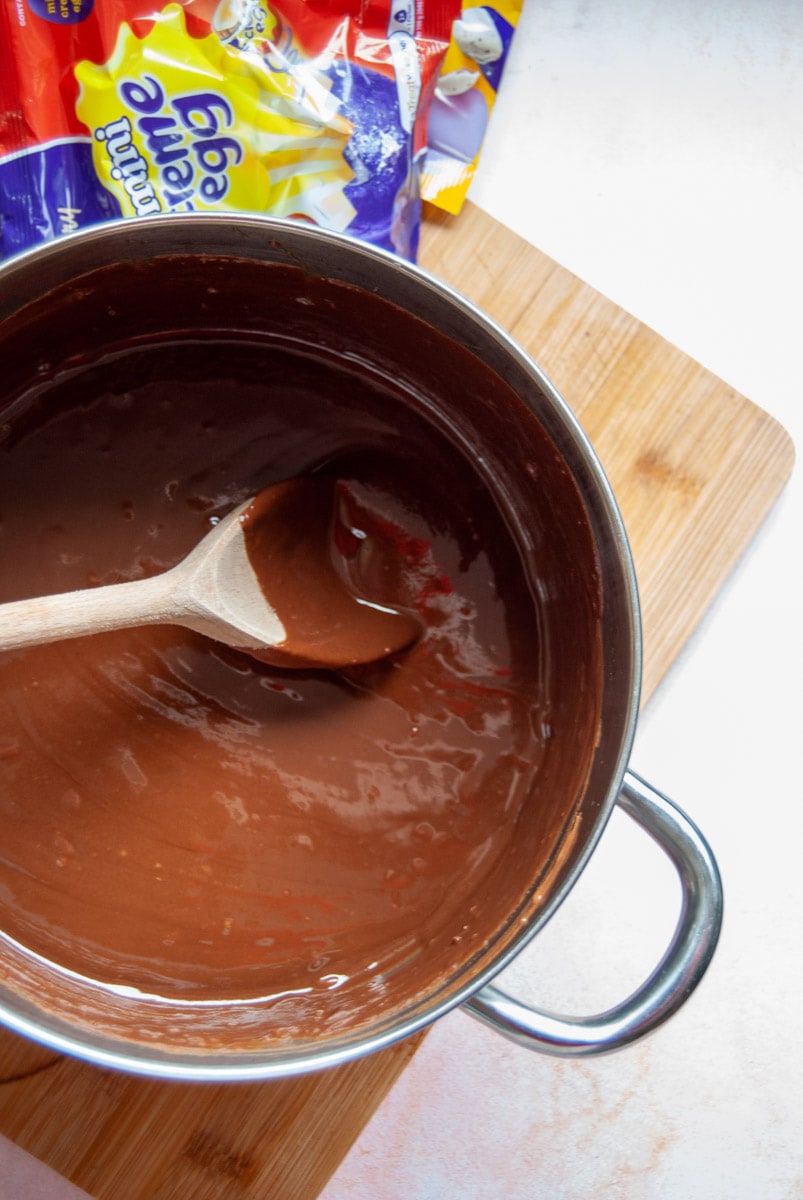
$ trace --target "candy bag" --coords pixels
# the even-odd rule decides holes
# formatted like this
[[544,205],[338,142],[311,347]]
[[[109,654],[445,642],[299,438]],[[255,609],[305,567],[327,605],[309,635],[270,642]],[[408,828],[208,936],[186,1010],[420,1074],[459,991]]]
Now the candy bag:
[[199,211],[248,211],[298,219],[350,234],[414,260],[420,221],[420,166],[426,143],[426,115],[459,0],[374,0],[173,0],[159,7],[159,0],[0,0],[0,257],[111,217]]
[[480,7],[472,0],[464,0],[460,17],[454,21],[449,48],[444,60],[429,113],[428,148],[421,180],[421,192],[424,199],[452,214],[459,213],[476,170],[490,114],[493,109],[510,47],[523,5],[523,0],[494,0],[494,4]]

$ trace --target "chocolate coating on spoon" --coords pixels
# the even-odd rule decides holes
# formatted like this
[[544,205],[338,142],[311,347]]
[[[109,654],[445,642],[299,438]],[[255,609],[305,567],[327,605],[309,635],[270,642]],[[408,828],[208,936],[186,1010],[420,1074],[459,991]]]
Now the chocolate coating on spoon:
[[[393,587],[395,544],[380,521],[365,508],[358,514],[344,484],[325,476],[314,479],[287,480],[262,491],[241,514],[246,550],[265,597],[281,619],[287,637],[280,645],[251,652],[274,665],[340,667],[377,660],[407,647],[421,634],[422,625],[412,614],[395,609]],[[360,574],[365,580],[367,560],[371,561],[369,593],[361,595],[355,581]]]

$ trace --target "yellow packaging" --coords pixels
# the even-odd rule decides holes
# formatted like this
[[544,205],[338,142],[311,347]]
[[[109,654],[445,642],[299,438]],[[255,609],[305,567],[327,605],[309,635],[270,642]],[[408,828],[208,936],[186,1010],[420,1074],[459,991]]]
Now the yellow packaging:
[[461,15],[454,23],[449,47],[443,62],[429,113],[427,147],[421,182],[421,198],[452,214],[459,214],[476,169],[490,114],[493,109],[508,53],[524,0],[495,0],[494,5],[477,6],[472,0],[463,0]]
[[[134,216],[163,211],[215,210],[224,205],[234,211],[268,211],[279,217],[300,216],[338,230],[346,230],[356,212],[343,191],[355,175],[344,154],[354,127],[339,114],[324,77],[309,69],[303,90],[293,73],[272,71],[257,55],[239,53],[223,44],[214,31],[203,38],[188,37],[184,9],[171,3],[145,37],[136,37],[128,23],[121,25],[113,55],[102,65],[81,61],[74,68],[80,91],[75,113],[93,132],[93,156],[98,177],[118,198],[123,215]],[[147,135],[146,158],[136,148],[130,116],[121,113],[120,95]]]

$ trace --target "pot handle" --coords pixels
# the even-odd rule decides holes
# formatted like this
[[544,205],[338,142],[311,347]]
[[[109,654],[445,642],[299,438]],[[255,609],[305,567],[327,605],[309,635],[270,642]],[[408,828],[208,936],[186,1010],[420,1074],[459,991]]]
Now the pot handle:
[[718,868],[710,848],[692,821],[673,803],[632,772],[627,771],[617,802],[662,848],[678,871],[683,892],[680,916],[669,947],[650,977],[624,1002],[594,1017],[564,1017],[530,1008],[492,985],[486,985],[463,1005],[473,1015],[517,1044],[556,1056],[579,1057],[611,1052],[633,1042],[666,1020],[684,1003],[704,975],[716,946],[722,921],[722,888]]

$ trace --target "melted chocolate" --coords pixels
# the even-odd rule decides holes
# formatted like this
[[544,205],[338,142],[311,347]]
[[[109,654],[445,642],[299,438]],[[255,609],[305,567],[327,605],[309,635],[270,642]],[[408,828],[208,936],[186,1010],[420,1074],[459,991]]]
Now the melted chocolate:
[[[47,301],[63,344],[36,374],[38,312],[24,314],[13,331],[16,352],[0,450],[0,600],[148,576],[174,565],[230,507],[280,479],[319,472],[342,482],[347,529],[369,511],[395,541],[394,568],[367,555],[355,563],[357,586],[415,611],[424,631],[414,646],[381,662],[336,672],[282,670],[174,627],[112,633],[0,656],[0,928],[23,949],[123,995],[114,1014],[87,1016],[87,996],[73,1002],[81,1015],[142,1038],[185,1036],[127,1004],[142,992],[182,1002],[261,997],[259,1034],[344,1028],[406,1003],[483,954],[495,933],[538,905],[537,887],[570,828],[593,750],[598,713],[599,613],[591,541],[574,488],[532,417],[496,382],[502,401],[483,415],[490,377],[470,355],[429,333],[413,352],[429,388],[435,380],[456,421],[438,416],[427,393],[394,370],[378,372],[325,334],[313,345],[303,323],[281,336],[251,327],[248,306],[234,319],[215,308],[207,327],[154,333],[144,317],[137,337],[125,335],[145,288],[126,307],[124,269],[90,288]],[[387,304],[287,269],[274,308],[340,306],[335,327],[360,331],[367,303],[381,340]],[[211,268],[155,266],[161,329],[175,310],[169,287],[178,273],[192,295]],[[470,448],[486,421],[498,426],[480,455]],[[122,325],[105,316],[108,295],[122,296]],[[526,477],[525,497],[512,493],[513,478]],[[250,300],[262,292],[239,280]]]

